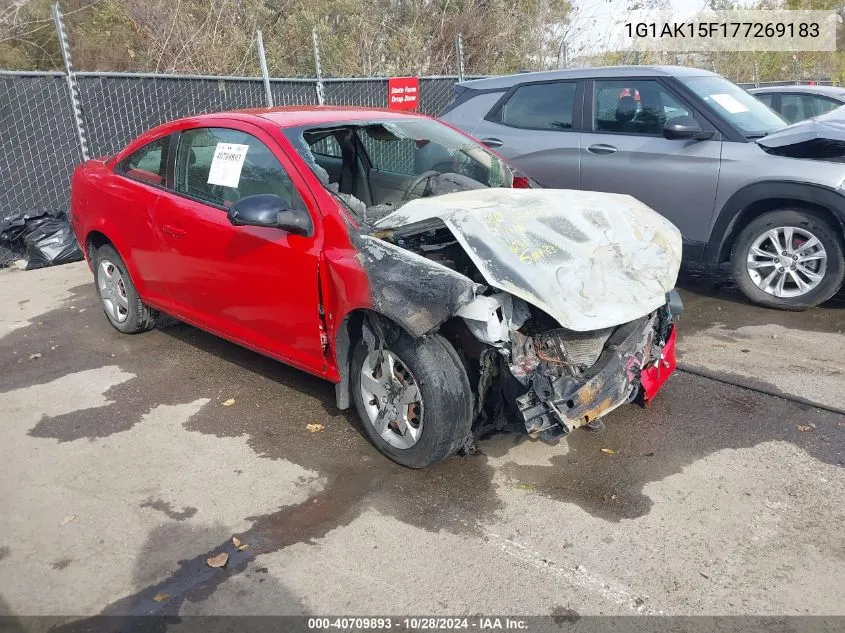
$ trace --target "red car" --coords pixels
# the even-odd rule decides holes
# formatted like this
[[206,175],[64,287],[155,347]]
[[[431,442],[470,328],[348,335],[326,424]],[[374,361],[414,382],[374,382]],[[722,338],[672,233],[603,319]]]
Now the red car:
[[120,332],[134,333],[152,329],[159,311],[335,383],[338,407],[355,406],[374,445],[392,460],[409,467],[425,467],[472,445],[482,435],[517,421],[531,434],[551,441],[636,398],[648,402],[674,369],[674,336],[680,301],[673,289],[680,261],[681,237],[672,224],[629,196],[538,188],[483,145],[442,123],[421,115],[352,108],[280,108],[201,115],[164,124],[140,136],[117,155],[88,161],[75,170],[72,181],[72,225],[92,269],[106,316]]

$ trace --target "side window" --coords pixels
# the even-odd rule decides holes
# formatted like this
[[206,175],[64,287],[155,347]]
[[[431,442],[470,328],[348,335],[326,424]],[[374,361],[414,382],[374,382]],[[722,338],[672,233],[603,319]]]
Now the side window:
[[340,146],[333,135],[329,134],[312,144],[310,147],[312,153],[337,158],[342,158],[342,154]]
[[572,128],[575,105],[576,84],[572,82],[548,82],[540,84],[532,84],[521,86],[515,90],[508,100],[501,108],[495,120],[509,126],[520,128],[548,130],[564,130]]
[[653,80],[614,80],[614,81],[595,81],[594,116],[594,129],[598,132],[620,133],[662,136],[662,128],[666,120],[679,116],[688,116],[692,113],[658,82]]
[[764,93],[760,94],[754,94],[754,97],[768,107],[772,108],[772,103],[774,94],[770,93]]
[[362,131],[359,136],[373,167],[377,170],[409,175],[419,175],[415,164],[418,144],[414,139],[397,137],[390,133],[381,134],[379,128],[371,126]]
[[834,109],[840,106],[840,103],[828,98],[816,95],[809,95],[804,97],[805,101],[805,113],[812,112],[806,116],[817,116]]
[[122,161],[118,167],[118,171],[132,178],[158,185],[164,185],[166,181],[167,162],[171,136],[167,135],[148,144],[138,150]]
[[822,114],[841,105],[837,102],[824,96],[783,93],[781,96],[781,114],[788,123],[792,123]]
[[205,202],[227,208],[243,197],[260,194],[274,194],[280,196],[289,206],[302,208],[303,204],[290,178],[270,149],[254,136],[241,131],[225,128],[197,128],[182,132],[177,149],[175,186],[176,191]]
[[785,93],[781,95],[781,116],[789,123],[793,123],[812,116],[811,114],[805,115],[805,97],[799,94],[791,94]]

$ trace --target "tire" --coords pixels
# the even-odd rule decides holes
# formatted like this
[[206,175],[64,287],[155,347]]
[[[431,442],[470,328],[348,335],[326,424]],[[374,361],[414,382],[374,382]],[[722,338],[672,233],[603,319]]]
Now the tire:
[[[404,442],[404,437],[399,433],[395,417],[385,428],[384,435],[378,432],[371,416],[375,406],[386,406],[373,403],[377,396],[365,404],[364,384],[361,377],[375,364],[367,360],[378,357],[378,350],[370,350],[362,338],[357,342],[352,358],[350,385],[353,400],[367,436],[377,449],[396,463],[411,468],[425,468],[457,452],[469,435],[472,422],[473,398],[467,374],[455,350],[443,337],[436,335],[416,341],[402,331],[393,341],[384,345],[385,359],[390,355],[399,362],[394,375],[405,376],[404,381],[417,385],[419,398],[419,437],[411,447],[402,447],[395,445]],[[394,397],[396,403],[402,398]]]
[[113,327],[126,334],[133,334],[151,330],[155,325],[157,313],[145,305],[140,299],[128,273],[125,264],[114,248],[109,245],[104,245],[96,249],[93,258],[94,265],[95,285],[106,315]]
[[[814,212],[800,209],[784,209],[767,213],[749,223],[738,235],[731,254],[731,264],[734,277],[743,293],[753,302],[771,308],[798,311],[817,306],[831,298],[842,287],[845,276],[845,260],[841,235],[827,220]],[[779,239],[779,244],[787,249],[787,255],[780,259],[775,255],[775,243],[766,235],[771,230]],[[819,245],[802,252],[803,245],[810,243],[808,236],[817,238]],[[805,276],[802,270],[820,274],[820,280]],[[807,261],[794,261],[794,257],[805,257],[816,257]],[[786,279],[778,291],[777,281],[782,277]],[[773,279],[764,289],[759,285]],[[791,232],[791,244],[784,244]],[[776,265],[766,266],[766,261],[771,261]],[[798,280],[808,287],[800,287]],[[756,242],[757,250],[751,250]],[[790,263],[797,268],[786,267]]]

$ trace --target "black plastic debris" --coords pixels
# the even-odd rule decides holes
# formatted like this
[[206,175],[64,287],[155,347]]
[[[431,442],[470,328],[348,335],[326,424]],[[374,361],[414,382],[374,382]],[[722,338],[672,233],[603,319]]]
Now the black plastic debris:
[[14,214],[0,219],[0,266],[7,266],[20,259],[26,260],[28,270],[72,262],[81,260],[83,256],[69,223],[62,212],[49,210],[40,210]]
[[78,261],[84,258],[68,221],[63,218],[57,218],[39,225],[24,238],[26,248],[27,270],[35,269]]
[[5,246],[0,245],[0,268],[9,266],[13,264],[16,260],[21,259],[21,255],[14,250],[10,249]]

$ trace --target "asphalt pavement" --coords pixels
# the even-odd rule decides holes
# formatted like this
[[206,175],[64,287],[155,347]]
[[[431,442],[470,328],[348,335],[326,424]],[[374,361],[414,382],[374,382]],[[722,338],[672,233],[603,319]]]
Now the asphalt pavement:
[[[678,340],[682,366],[647,410],[630,404],[608,415],[605,433],[575,432],[555,447],[512,434],[486,439],[477,454],[451,458],[423,472],[404,469],[383,458],[362,436],[356,416],[336,410],[332,385],[169,319],[150,333],[127,337],[113,330],[100,310],[88,268],[82,263],[38,271],[0,270],[0,418],[3,453],[0,474],[0,615],[193,614],[527,614],[572,617],[594,614],[710,614],[845,615],[845,415],[845,317],[845,299],[841,295],[821,308],[798,314],[751,307],[721,273],[686,271],[680,280],[686,307]],[[206,560],[224,551],[230,556],[224,568],[210,568]]]

